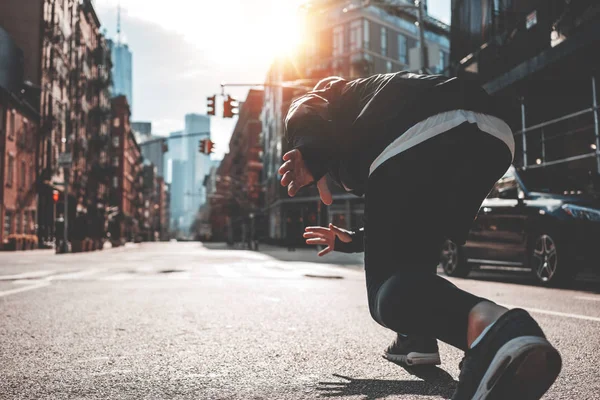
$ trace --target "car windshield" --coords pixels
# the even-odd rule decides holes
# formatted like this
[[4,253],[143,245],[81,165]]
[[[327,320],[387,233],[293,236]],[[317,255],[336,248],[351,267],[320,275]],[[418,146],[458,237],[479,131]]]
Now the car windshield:
[[588,172],[582,173],[578,171],[573,171],[569,173],[565,173],[554,170],[554,172],[547,168],[534,168],[536,169],[519,170],[518,173],[528,191],[533,192],[549,193],[563,195],[579,195],[583,194],[598,197],[600,196],[600,176],[597,174],[591,174]]

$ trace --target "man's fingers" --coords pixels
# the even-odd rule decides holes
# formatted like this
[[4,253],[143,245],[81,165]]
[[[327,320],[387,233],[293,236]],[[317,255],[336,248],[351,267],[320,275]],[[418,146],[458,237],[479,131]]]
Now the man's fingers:
[[330,229],[328,228],[317,226],[310,226],[305,228],[305,232],[311,232],[326,233],[330,232]]
[[286,186],[290,184],[294,179],[294,173],[291,171],[286,171],[281,180],[281,184],[282,186]]
[[305,232],[303,235],[303,237],[307,239],[310,238],[322,238],[326,239],[329,237],[326,235],[321,233],[311,232]]
[[333,250],[334,249],[330,246],[327,247],[323,250],[318,253],[318,256],[323,256],[327,254]]
[[327,182],[325,177],[323,177],[317,182],[317,186],[322,202],[327,205],[331,205],[333,201],[331,193],[328,187]]
[[278,173],[282,175],[286,173],[284,172],[290,171],[293,169],[292,166],[293,165],[292,161],[287,161],[281,165],[278,171]]
[[329,245],[328,240],[324,238],[309,238],[311,239],[307,239],[306,242],[307,244],[318,245]]
[[296,157],[300,154],[299,150],[295,149],[290,151],[289,151],[283,155],[282,159],[285,161],[290,160],[291,160]]
[[292,181],[288,186],[288,194],[290,197],[294,197],[300,188],[299,187],[296,182],[297,181]]
[[348,243],[352,241],[352,237],[346,232],[342,230],[338,227],[332,224],[329,224],[330,229],[339,237],[342,242]]

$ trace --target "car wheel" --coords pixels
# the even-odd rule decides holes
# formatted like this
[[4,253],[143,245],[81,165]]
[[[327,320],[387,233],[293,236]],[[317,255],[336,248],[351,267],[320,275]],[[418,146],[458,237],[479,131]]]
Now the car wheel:
[[529,255],[529,265],[538,283],[547,286],[555,286],[569,283],[576,276],[576,270],[574,265],[569,265],[569,259],[567,251],[558,244],[556,236],[546,233],[533,235]]
[[459,246],[450,240],[446,240],[442,248],[440,259],[440,263],[446,275],[454,277],[465,277],[470,273],[471,268],[464,256],[463,249]]

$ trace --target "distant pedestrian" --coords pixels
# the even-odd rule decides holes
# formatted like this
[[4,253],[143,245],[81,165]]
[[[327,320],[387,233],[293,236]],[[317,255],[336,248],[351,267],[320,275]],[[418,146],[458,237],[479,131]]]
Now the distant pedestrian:
[[[348,192],[366,197],[364,230],[342,234],[333,228],[307,229],[307,243],[330,246],[319,253],[325,254],[343,242],[354,251],[365,250],[365,267],[370,314],[379,324],[409,338],[436,338],[465,351],[458,384],[453,399],[539,399],[554,382],[561,369],[561,358],[557,350],[548,342],[536,321],[523,309],[510,310],[462,290],[436,274],[432,267],[438,264],[442,243],[448,238],[461,245],[465,242],[470,226],[488,192],[510,166],[514,155],[514,140],[511,130],[503,118],[504,107],[475,83],[436,75],[421,75],[401,72],[348,81],[334,76],[319,82],[313,91],[294,101],[286,117],[286,135],[294,149],[283,155],[281,183],[292,197],[306,185],[316,184],[324,204],[332,204],[332,197],[325,178],[326,173]],[[408,357],[406,343],[395,341],[388,350],[392,354]],[[331,248],[332,232],[337,239]],[[421,353],[417,347],[412,352]]]

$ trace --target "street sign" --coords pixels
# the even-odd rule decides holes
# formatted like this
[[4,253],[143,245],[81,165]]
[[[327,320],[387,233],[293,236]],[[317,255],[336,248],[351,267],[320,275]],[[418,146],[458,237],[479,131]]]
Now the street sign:
[[59,154],[58,163],[60,167],[70,167],[72,163],[72,153],[61,153]]

